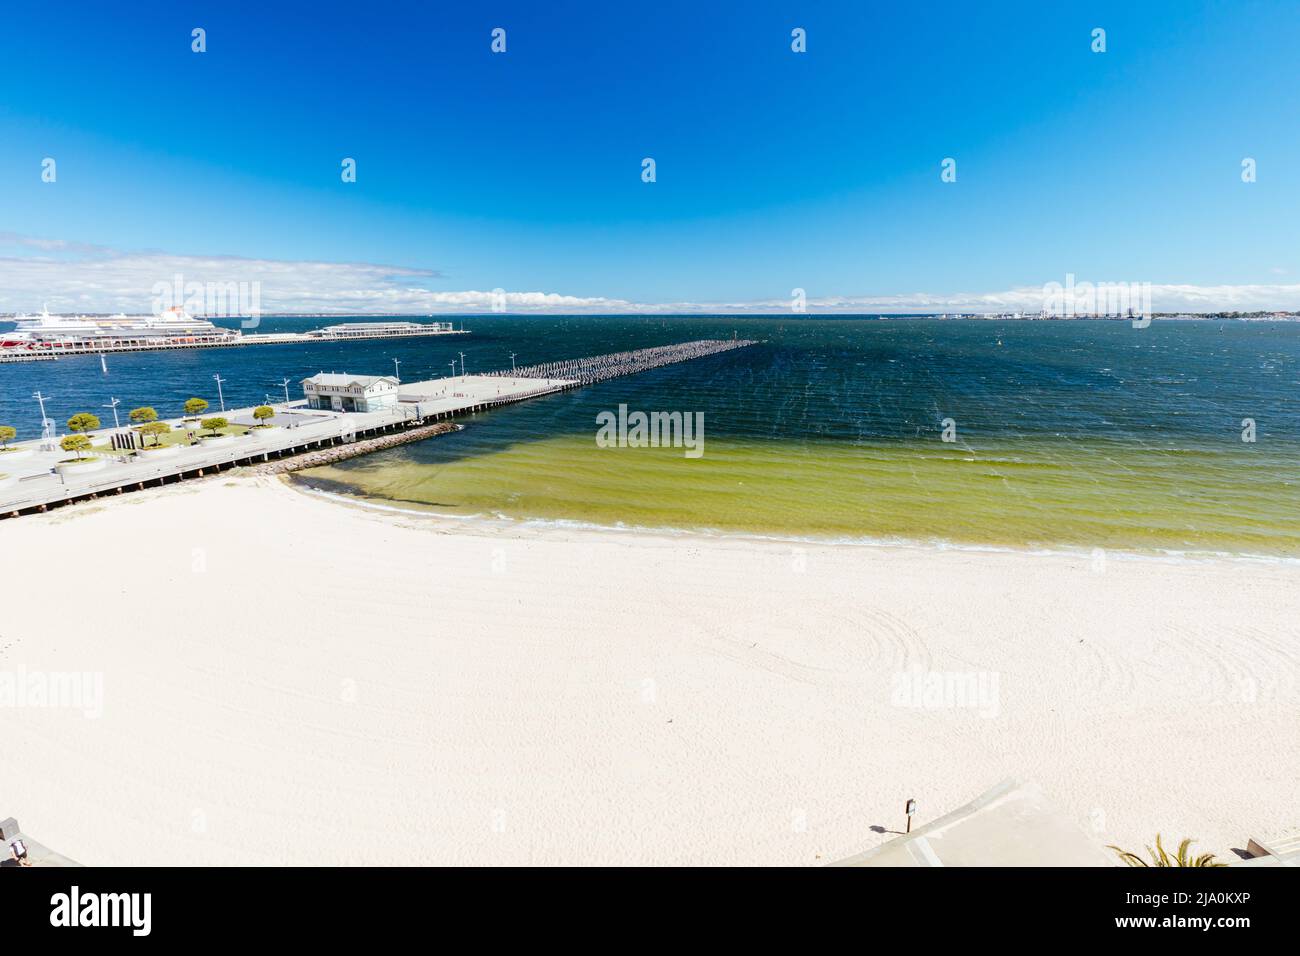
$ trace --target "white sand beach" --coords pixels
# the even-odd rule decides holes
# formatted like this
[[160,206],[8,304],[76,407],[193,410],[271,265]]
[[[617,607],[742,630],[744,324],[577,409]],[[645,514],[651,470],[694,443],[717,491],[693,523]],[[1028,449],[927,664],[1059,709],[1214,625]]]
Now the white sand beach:
[[0,709],[0,811],[47,845],[85,864],[823,864],[878,844],[902,827],[904,800],[918,799],[918,824],[942,815],[1009,775],[1037,781],[1053,803],[1099,842],[1139,848],[1160,832],[1231,859],[1250,836],[1300,824],[1297,677],[1300,672],[1300,567],[1255,562],[1043,555],[539,528],[395,515],[336,503],[265,478],[226,476],[0,522],[0,671],[52,688],[55,675],[102,674],[102,713],[11,700]]

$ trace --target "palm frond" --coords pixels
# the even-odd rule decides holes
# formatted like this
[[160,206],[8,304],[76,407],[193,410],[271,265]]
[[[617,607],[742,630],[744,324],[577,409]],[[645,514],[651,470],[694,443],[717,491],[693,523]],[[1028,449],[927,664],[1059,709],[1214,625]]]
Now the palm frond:
[[1108,845],[1108,848],[1114,850],[1125,863],[1131,867],[1146,867],[1149,865],[1139,855],[1124,850],[1114,845]]
[[1161,834],[1157,833],[1154,850],[1151,845],[1144,846],[1151,862],[1137,854],[1114,845],[1108,845],[1126,865],[1133,867],[1222,867],[1228,865],[1217,861],[1213,853],[1192,855],[1190,850],[1195,840],[1185,837],[1179,844],[1176,852],[1172,855],[1164,848]]

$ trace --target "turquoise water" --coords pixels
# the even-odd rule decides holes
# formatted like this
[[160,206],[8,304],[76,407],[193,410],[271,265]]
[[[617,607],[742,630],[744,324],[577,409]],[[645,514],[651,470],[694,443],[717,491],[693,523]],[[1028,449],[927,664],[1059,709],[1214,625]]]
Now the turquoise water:
[[[110,356],[107,377],[94,356],[0,367],[0,421],[31,437],[39,425],[34,390],[46,394],[56,419],[88,409],[111,421],[103,405],[116,395],[125,409],[146,403],[172,415],[191,394],[216,402],[213,374],[222,374],[227,405],[247,405],[284,395],[278,383],[323,370],[386,375],[398,357],[404,380],[436,377],[463,350],[469,372],[508,368],[512,351],[520,365],[709,337],[760,338],[762,345],[471,416],[463,432],[302,474],[312,487],[439,513],[788,535],[1300,555],[1300,405],[1300,323],[1160,322],[1138,331],[1125,322],[992,322],[904,318],[479,316],[464,319],[473,334],[462,339],[303,344]],[[598,413],[628,409],[704,414],[704,455],[688,459],[680,448],[601,448],[595,443]],[[265,319],[261,331],[315,328],[319,318]],[[1244,418],[1255,421],[1255,442],[1242,442]],[[956,441],[942,441],[947,418]]]
[[[471,417],[463,433],[304,473],[301,480],[317,488],[440,513],[803,536],[934,540],[1017,546],[1061,546],[1300,555],[1300,418],[1295,397],[1300,378],[1300,324],[1159,322],[1141,331],[1124,322],[1068,323],[796,318],[694,319],[565,318],[485,321],[478,325],[532,361],[737,332],[764,345]],[[622,404],[632,410],[704,413],[704,455],[694,460],[675,448],[599,448],[595,416]],[[1244,419],[1254,420],[1255,442],[1243,442]],[[945,419],[955,442],[943,441]]]

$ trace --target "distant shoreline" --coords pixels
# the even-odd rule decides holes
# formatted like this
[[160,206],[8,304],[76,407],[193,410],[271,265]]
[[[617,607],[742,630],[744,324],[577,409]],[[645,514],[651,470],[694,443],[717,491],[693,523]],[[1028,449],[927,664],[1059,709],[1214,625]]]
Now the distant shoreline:
[[[452,318],[519,318],[523,317],[608,318],[773,318],[814,319],[936,319],[950,321],[1114,321],[1127,322],[1134,318],[1126,315],[1032,315],[1012,313],[941,313],[814,312],[794,313],[786,309],[761,312],[730,312],[726,311],[668,312],[637,311],[623,312],[395,312],[373,313],[351,312],[260,312],[257,317],[265,319],[288,318],[330,319],[347,318],[370,319]],[[1189,321],[1235,320],[1242,321],[1300,321],[1300,311],[1254,312],[1152,312],[1150,318]],[[195,313],[196,317],[212,319],[240,319],[253,317],[241,315],[207,315]],[[30,314],[21,311],[0,313],[0,321],[13,321],[15,316]],[[109,317],[120,313],[115,312],[77,312],[87,317]]]

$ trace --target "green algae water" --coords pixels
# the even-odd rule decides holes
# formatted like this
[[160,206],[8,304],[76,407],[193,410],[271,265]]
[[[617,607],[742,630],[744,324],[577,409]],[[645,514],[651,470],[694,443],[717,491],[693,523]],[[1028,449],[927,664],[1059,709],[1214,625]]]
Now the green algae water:
[[[1146,330],[1111,321],[1044,322],[792,317],[753,318],[497,317],[466,320],[476,335],[462,344],[470,372],[508,366],[513,351],[521,364],[732,334],[764,341],[756,346],[463,418],[465,431],[302,473],[298,480],[317,490],[363,498],[389,506],[454,516],[815,538],[897,540],[1021,547],[1106,548],[1300,557],[1300,323],[1154,321]],[[690,458],[681,447],[599,447],[597,415],[622,405],[633,411],[704,413],[703,455]]]

